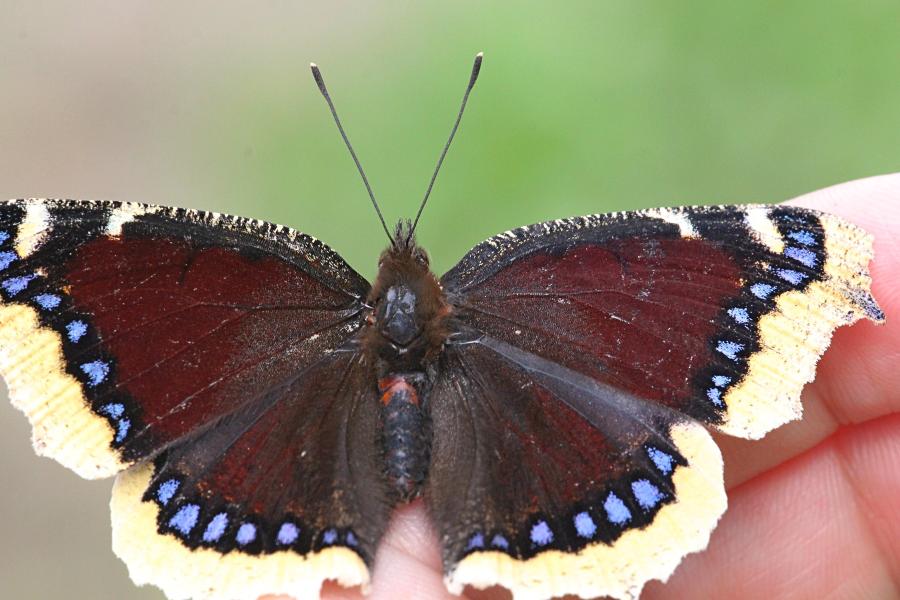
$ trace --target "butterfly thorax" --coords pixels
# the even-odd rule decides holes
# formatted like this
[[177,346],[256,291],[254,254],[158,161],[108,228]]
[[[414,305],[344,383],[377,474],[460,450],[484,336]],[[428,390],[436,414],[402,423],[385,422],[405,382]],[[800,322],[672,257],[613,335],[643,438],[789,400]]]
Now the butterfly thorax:
[[382,449],[384,453],[385,474],[398,500],[407,501],[418,496],[427,475],[432,435],[426,400],[431,382],[429,367],[441,352],[447,335],[447,321],[450,309],[437,278],[430,270],[427,255],[413,240],[407,241],[403,231],[398,227],[394,242],[380,257],[378,275],[367,300],[372,311],[368,319],[363,348],[376,370],[378,391],[382,409]]

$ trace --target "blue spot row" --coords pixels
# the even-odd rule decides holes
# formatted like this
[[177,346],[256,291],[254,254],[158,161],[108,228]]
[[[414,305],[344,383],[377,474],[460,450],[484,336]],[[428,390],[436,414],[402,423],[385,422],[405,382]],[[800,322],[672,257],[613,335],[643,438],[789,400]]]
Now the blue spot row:
[[610,522],[616,525],[622,526],[630,520],[632,516],[630,511],[624,501],[614,493],[610,492],[604,502],[604,509]]
[[728,314],[738,323],[742,325],[748,324],[750,320],[749,314],[746,308],[740,307],[736,307],[728,310]]
[[6,231],[0,231],[0,244],[4,243],[10,238],[10,234]]
[[192,530],[197,523],[200,511],[200,506],[196,504],[186,504],[178,509],[178,510],[170,519],[168,523],[169,527],[175,530],[185,536],[189,535]]
[[776,289],[773,285],[766,283],[756,283],[752,285],[751,284],[750,289],[751,293],[758,298],[764,300],[768,299],[771,295]]
[[162,506],[167,505],[169,501],[173,498],[180,486],[180,481],[176,479],[169,479],[160,485],[157,489],[156,495],[157,499]]
[[468,551],[485,547],[484,546],[484,536],[480,533],[474,533],[470,538],[467,543],[465,550]]
[[6,279],[0,284],[9,296],[14,296],[26,289],[31,281],[32,281],[38,276],[35,274],[28,274],[30,275],[19,276]]
[[646,448],[647,454],[661,474],[666,475],[666,476],[672,473],[674,466],[674,460],[673,456],[654,447],[648,445]]
[[713,375],[711,379],[714,387],[708,388],[706,392],[707,397],[713,405],[719,408],[723,407],[724,403],[722,399],[722,388],[728,385],[732,382],[732,378],[725,375]]
[[[646,512],[655,508],[665,500],[667,494],[645,477],[631,482],[631,491],[635,502]],[[615,526],[622,527],[631,521],[633,516],[625,501],[614,492],[608,492],[602,506],[607,521]],[[591,540],[598,534],[599,527],[593,515],[587,509],[576,513],[572,518],[572,526],[575,534],[582,539]],[[534,548],[542,548],[551,545],[556,537],[552,528],[546,520],[540,519],[533,524],[529,532],[529,539]],[[647,453],[658,469],[666,476],[674,470],[675,460],[673,456],[654,447],[646,446]],[[466,541],[465,552],[487,548],[486,539],[483,533],[477,531]],[[495,534],[490,541],[490,547],[503,550],[509,550],[509,540],[500,534]]]
[[818,258],[814,252],[806,248],[787,246],[784,251],[784,255],[799,262],[810,269],[816,268],[818,262]]
[[788,233],[788,237],[800,244],[806,246],[812,246],[816,245],[816,240],[813,234],[807,231],[799,230],[795,230]]
[[8,251],[2,251],[0,254],[0,271],[4,270],[9,267],[12,262],[18,259],[18,255],[16,252]]
[[223,512],[217,514],[210,520],[202,537],[203,541],[207,543],[214,543],[218,541],[226,531],[229,521],[228,514]]
[[631,483],[632,491],[636,500],[641,507],[646,510],[650,510],[660,503],[664,498],[664,494],[652,483],[646,479],[639,479]]
[[72,343],[76,343],[87,333],[87,324],[80,320],[74,320],[66,325],[67,336]]
[[331,545],[338,541],[338,532],[334,529],[327,529],[323,534],[322,539],[323,543],[327,545]]
[[284,522],[281,526],[276,536],[277,543],[284,546],[288,546],[292,544],[298,539],[300,530],[298,526],[291,522]]
[[787,269],[776,269],[776,274],[782,279],[793,285],[799,285],[806,279],[807,275],[798,271]]
[[577,535],[583,538],[589,539],[593,537],[597,530],[596,524],[588,512],[583,511],[575,515],[573,520]]
[[35,296],[34,300],[45,310],[52,310],[58,307],[61,303],[61,297],[54,294],[45,293]]
[[116,429],[115,442],[120,443],[126,438],[131,426],[131,421],[127,418],[123,418],[125,408],[123,404],[119,403],[113,403],[102,406],[99,412],[110,417],[115,421]]
[[110,366],[109,363],[101,360],[97,360],[80,365],[80,369],[89,378],[88,385],[92,387],[95,387],[104,381],[108,375],[110,370]]
[[745,348],[744,344],[732,341],[722,340],[716,345],[716,350],[731,360],[737,360],[737,355]]
[[537,546],[545,546],[553,542],[554,538],[554,535],[548,523],[544,520],[540,520],[532,526],[530,533],[530,538],[533,544]]
[[244,522],[239,527],[235,536],[235,540],[239,545],[244,546],[251,544],[256,539],[257,531],[256,525],[252,523]]

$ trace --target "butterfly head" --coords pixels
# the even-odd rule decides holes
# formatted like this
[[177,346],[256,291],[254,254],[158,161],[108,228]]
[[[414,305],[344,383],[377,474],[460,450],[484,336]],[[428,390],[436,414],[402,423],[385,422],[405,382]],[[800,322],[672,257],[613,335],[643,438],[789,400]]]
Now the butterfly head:
[[374,309],[369,318],[369,345],[378,355],[384,357],[402,357],[412,365],[421,363],[438,352],[446,336],[446,319],[449,314],[449,308],[438,280],[431,271],[427,254],[409,234],[409,222],[397,226],[392,244],[383,252],[379,261],[379,272],[368,299],[368,304]]

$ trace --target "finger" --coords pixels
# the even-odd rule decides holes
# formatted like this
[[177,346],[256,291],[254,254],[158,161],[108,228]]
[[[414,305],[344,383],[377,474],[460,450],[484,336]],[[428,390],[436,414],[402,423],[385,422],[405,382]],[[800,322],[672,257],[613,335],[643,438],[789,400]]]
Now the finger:
[[646,589],[647,600],[667,598],[815,598],[834,597],[895,598],[900,592],[893,582],[900,572],[900,523],[895,504],[900,490],[900,477],[892,466],[900,462],[900,414],[847,428],[802,455],[732,491],[728,513],[713,534],[708,551],[686,557],[668,583],[652,582]]
[[[327,582],[323,587],[321,598],[325,600],[392,600],[398,598],[421,598],[425,600],[443,600],[451,598],[444,585],[437,540],[421,502],[399,507],[394,513],[388,531],[379,547],[372,576],[371,594],[363,596],[358,588],[345,588],[333,582]],[[290,600],[289,596],[265,596],[259,600]]]
[[886,323],[880,327],[866,321],[838,329],[817,370],[816,380],[805,388],[803,396],[804,415],[802,420],[791,423],[769,434],[761,442],[716,436],[725,457],[727,486],[732,487],[816,445],[842,425],[861,422],[900,411],[900,395],[894,391],[900,387],[900,287],[900,173],[856,181],[824,189],[798,198],[790,203],[833,213],[861,226],[874,236],[875,257],[870,267],[873,278],[873,294],[886,314]]

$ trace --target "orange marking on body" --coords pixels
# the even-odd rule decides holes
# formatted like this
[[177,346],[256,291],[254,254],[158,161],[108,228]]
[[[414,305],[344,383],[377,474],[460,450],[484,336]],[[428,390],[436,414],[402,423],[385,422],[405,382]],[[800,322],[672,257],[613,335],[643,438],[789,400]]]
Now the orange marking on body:
[[383,405],[387,406],[392,398],[396,395],[404,392],[408,393],[407,400],[418,407],[419,401],[418,395],[414,387],[410,384],[402,376],[392,375],[378,380],[378,384],[379,390],[382,394],[381,399]]

